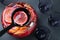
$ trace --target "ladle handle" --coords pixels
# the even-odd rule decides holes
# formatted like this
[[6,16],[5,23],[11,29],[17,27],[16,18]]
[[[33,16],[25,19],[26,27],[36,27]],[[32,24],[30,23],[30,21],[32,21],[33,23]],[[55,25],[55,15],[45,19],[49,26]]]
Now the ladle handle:
[[7,31],[13,27],[15,26],[13,25],[11,25],[6,28],[0,31],[0,37],[4,35]]

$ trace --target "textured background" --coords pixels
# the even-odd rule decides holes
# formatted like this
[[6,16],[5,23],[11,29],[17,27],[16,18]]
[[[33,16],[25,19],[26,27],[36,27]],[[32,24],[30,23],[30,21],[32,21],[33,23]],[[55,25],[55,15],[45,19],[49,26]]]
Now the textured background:
[[[48,13],[44,14],[43,14],[39,11],[38,6],[39,0],[22,0],[18,0],[18,3],[20,1],[20,2],[24,2],[28,3],[34,8],[38,15],[39,19],[39,24],[40,24],[50,29],[52,35],[49,40],[60,40],[60,27],[58,26],[54,27],[50,27],[48,24],[48,14],[50,13],[55,14],[57,13],[52,13],[51,11],[47,14]],[[0,36],[0,40],[37,40],[32,33],[30,36],[29,36],[25,38],[21,39],[15,38],[6,33],[7,34],[4,34],[1,38]],[[53,0],[53,8],[54,6],[53,10],[60,11],[60,5],[59,7],[60,1],[60,0]],[[1,23],[1,15],[3,10],[4,10],[5,7],[6,6],[0,3],[0,30],[2,30],[3,29]],[[3,2],[7,5],[12,2],[16,2],[17,0],[12,0],[14,1],[10,0],[6,0],[8,1]]]

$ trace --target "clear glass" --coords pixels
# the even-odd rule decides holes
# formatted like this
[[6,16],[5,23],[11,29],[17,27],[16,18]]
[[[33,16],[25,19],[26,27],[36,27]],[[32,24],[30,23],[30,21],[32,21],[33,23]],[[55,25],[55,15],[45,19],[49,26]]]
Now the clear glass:
[[38,6],[41,12],[44,13],[48,12],[52,7],[53,3],[53,1],[51,0],[39,0],[39,2]]

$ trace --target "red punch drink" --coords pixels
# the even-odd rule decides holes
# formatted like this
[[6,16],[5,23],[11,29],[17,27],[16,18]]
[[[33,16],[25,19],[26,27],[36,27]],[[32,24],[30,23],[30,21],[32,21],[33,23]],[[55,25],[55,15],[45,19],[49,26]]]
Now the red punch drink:
[[[5,28],[8,27],[13,22],[11,21],[11,16],[15,9],[16,10],[17,8],[23,8],[23,10],[22,9],[20,9],[16,11],[15,14],[14,14],[13,19],[14,19],[14,22],[22,26],[22,27],[18,27],[18,26],[12,27],[10,30],[8,30],[8,33],[13,36],[18,38],[22,38],[27,36],[30,35],[34,30],[36,28],[36,24],[37,24],[37,15],[34,9],[28,4],[27,3],[19,2],[18,3],[12,3],[8,5],[4,10],[2,14],[2,24],[4,29]],[[28,14],[26,14],[26,10],[28,10],[29,12]],[[25,10],[25,9],[27,9]],[[28,14],[30,14],[28,15]],[[21,10],[21,11],[20,10]],[[24,10],[24,11],[23,10]],[[29,19],[29,20],[28,20]]]

